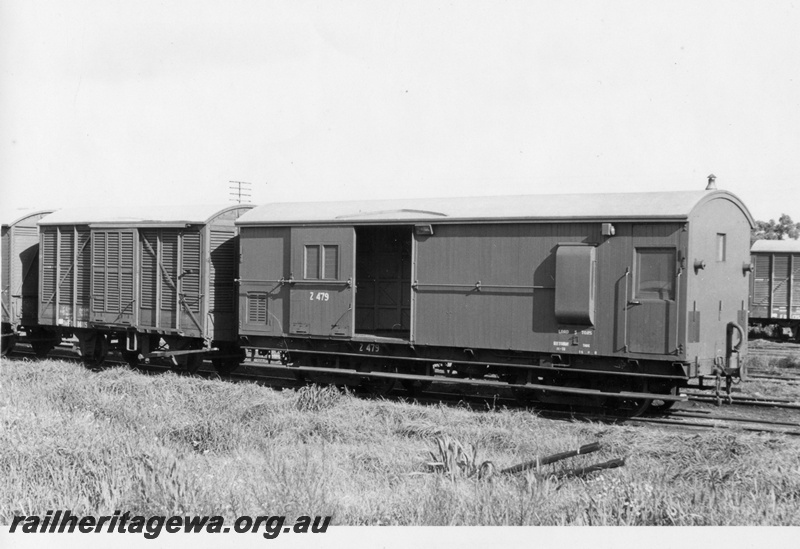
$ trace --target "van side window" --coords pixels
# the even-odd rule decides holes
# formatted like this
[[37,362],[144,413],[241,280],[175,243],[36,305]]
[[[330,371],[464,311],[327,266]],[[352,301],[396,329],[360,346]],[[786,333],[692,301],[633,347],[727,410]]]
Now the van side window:
[[338,267],[339,245],[305,245],[305,266],[304,279],[319,279],[336,280],[338,277]]
[[676,264],[676,253],[674,249],[652,248],[636,249],[636,298],[643,299],[673,300]]

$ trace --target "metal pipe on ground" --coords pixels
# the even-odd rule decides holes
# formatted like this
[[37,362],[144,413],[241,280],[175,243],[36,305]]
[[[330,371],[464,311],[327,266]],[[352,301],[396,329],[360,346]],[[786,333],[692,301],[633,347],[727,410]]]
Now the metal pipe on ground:
[[537,458],[531,461],[523,463],[501,470],[501,474],[516,474],[531,469],[535,468],[568,458],[597,451],[600,449],[600,442],[594,442],[580,447],[576,450],[569,451],[556,454],[542,458]]
[[620,467],[624,465],[624,459],[620,458],[616,458],[609,461],[598,464],[566,470],[561,472],[556,475],[559,478],[574,476],[581,476],[596,471]]

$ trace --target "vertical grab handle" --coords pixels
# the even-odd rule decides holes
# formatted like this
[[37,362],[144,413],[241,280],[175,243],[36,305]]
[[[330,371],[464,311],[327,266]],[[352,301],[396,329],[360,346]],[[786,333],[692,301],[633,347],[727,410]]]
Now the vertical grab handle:
[[[727,351],[728,357],[734,353],[738,353],[745,340],[745,333],[742,327],[737,322],[728,322],[726,333],[727,337]],[[733,332],[738,331],[738,342],[733,346]]]
[[625,291],[624,308],[623,306],[624,314],[623,346],[624,352],[628,353],[628,320],[629,298],[629,293],[628,289],[629,285],[630,267],[626,267],[626,270],[624,275],[625,281]]

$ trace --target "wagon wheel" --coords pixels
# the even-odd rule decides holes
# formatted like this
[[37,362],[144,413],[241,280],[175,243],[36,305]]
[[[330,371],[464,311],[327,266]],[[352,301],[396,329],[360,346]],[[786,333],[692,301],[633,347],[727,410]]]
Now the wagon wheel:
[[616,410],[628,417],[633,418],[638,417],[645,413],[650,407],[653,399],[640,398],[642,399],[621,399],[618,404]]
[[31,342],[32,348],[37,358],[46,358],[49,353],[54,347],[49,341],[36,340]]
[[139,351],[126,351],[128,350],[122,352],[123,359],[127,362],[130,368],[135,369],[139,366]]
[[404,365],[397,370],[404,373],[408,373],[420,376],[425,376],[429,379],[405,379],[401,381],[401,385],[410,398],[417,398],[420,394],[429,390],[433,383],[434,379],[436,364],[430,363],[424,364]]
[[48,354],[60,340],[51,333],[41,329],[33,329],[30,334],[30,344],[37,358],[46,358]]
[[[646,412],[650,407],[653,399],[643,397],[639,398],[634,397],[618,398],[608,397],[607,406],[617,414],[632,418],[640,416]],[[648,393],[648,382],[644,379],[633,379],[632,384],[631,392]]]
[[532,407],[542,402],[539,397],[543,391],[537,390],[528,390],[521,388],[512,386],[511,393],[518,406],[527,407]]
[[397,383],[397,379],[385,378],[369,378],[364,380],[359,384],[359,388],[371,395],[382,397],[387,396],[395,387]]
[[412,398],[417,396],[421,393],[423,393],[429,389],[433,382],[432,381],[412,380],[403,380],[401,383],[403,387],[409,394]]
[[185,369],[189,374],[194,375],[199,369],[202,363],[202,355],[199,353],[195,353],[186,355],[185,364]]
[[84,364],[91,367],[100,367],[104,362],[108,352],[108,341],[105,334],[101,333],[94,333],[88,338],[87,343],[89,348],[87,353],[83,357]]
[[230,374],[235,371],[246,358],[246,351],[237,346],[227,345],[224,346],[220,345],[220,353],[228,356],[217,358],[212,358],[212,363],[215,369],[219,374],[226,375]]
[[[382,397],[387,395],[394,389],[397,384],[397,379],[385,377],[365,377],[357,384],[359,389],[371,395]],[[368,373],[370,372],[381,373],[397,373],[397,365],[390,363],[374,364],[370,362],[366,361],[354,365],[357,371]]]
[[240,362],[235,359],[212,359],[212,363],[215,369],[219,374],[224,375],[228,375],[234,372],[240,366]]
[[[677,402],[673,400],[668,400],[652,399],[649,409],[649,413],[658,414],[664,413],[671,409]],[[664,393],[666,395],[677,396],[678,392],[678,388],[674,385],[669,391]]]

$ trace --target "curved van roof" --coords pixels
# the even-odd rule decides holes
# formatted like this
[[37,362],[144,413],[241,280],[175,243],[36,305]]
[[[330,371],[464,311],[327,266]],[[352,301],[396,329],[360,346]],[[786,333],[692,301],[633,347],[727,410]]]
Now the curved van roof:
[[791,239],[785,240],[769,240],[763,239],[755,241],[752,245],[751,252],[757,253],[760,252],[767,253],[800,253],[800,240]]
[[36,225],[34,218],[45,216],[52,213],[54,210],[37,210],[35,211],[29,211],[19,217],[13,221],[9,223],[2,223],[2,227],[10,227],[18,225],[22,225],[25,226],[25,222],[29,220],[31,221],[31,227]]
[[236,221],[237,225],[357,224],[479,222],[503,222],[520,221],[543,222],[551,221],[622,220],[687,220],[695,209],[709,201],[722,199],[734,203],[747,218],[752,227],[754,222],[746,206],[732,193],[720,190],[700,191],[589,194],[534,195],[458,198],[435,198],[305,203],[272,203],[259,206],[245,213]]
[[207,205],[147,205],[103,207],[81,207],[61,209],[45,217],[39,221],[39,225],[90,225],[119,226],[161,226],[168,225],[205,224],[217,217],[231,210],[252,208],[252,205],[243,204]]

